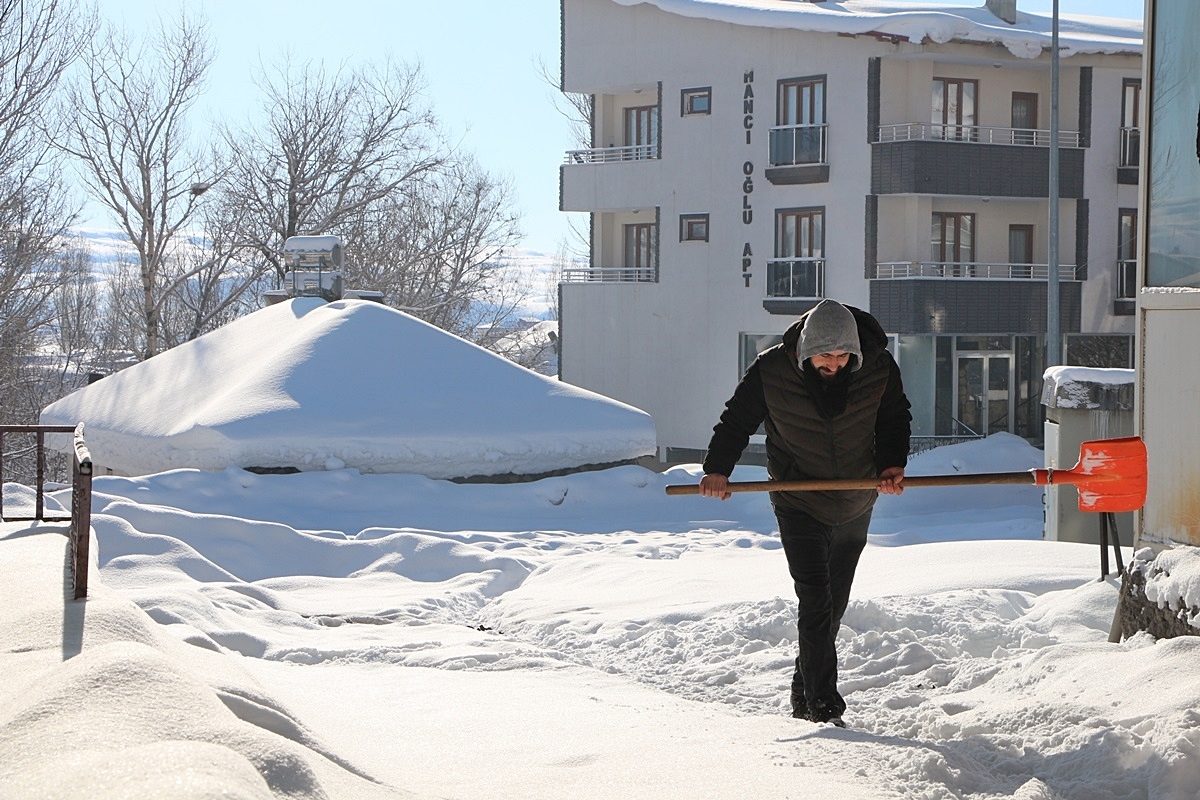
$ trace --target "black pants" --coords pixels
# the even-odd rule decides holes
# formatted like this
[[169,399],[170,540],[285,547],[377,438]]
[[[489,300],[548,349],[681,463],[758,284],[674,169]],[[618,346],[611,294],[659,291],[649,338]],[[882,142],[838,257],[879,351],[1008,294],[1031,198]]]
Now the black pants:
[[823,707],[840,716],[845,710],[845,702],[837,690],[837,666],[836,639],[847,605],[858,560],[866,544],[871,510],[849,522],[835,526],[826,525],[801,511],[775,507],[783,547],[799,603],[798,624],[798,651],[792,685],[792,698],[804,698],[810,708]]

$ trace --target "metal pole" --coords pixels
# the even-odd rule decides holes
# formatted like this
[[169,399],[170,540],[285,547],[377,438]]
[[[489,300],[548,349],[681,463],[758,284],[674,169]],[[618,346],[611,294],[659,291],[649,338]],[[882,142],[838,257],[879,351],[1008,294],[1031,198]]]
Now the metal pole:
[[1047,320],[1046,367],[1056,366],[1062,364],[1062,338],[1060,328],[1059,241],[1059,1],[1054,0],[1052,14],[1050,144],[1049,157],[1049,194],[1047,300]]

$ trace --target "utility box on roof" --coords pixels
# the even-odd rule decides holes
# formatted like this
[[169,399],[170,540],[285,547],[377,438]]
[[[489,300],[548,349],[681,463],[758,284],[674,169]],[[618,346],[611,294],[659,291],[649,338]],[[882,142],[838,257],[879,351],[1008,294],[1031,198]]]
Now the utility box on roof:
[[[1082,444],[1087,441],[1134,436],[1135,371],[1130,369],[1108,369],[1077,367],[1053,367],[1045,371],[1042,403],[1046,406],[1045,441],[1045,467],[1052,469],[1070,469],[1078,463]],[[1046,539],[1051,540],[1096,543],[1101,539],[1099,513],[1079,511],[1077,489],[1072,485],[1051,485],[1046,488]],[[1133,544],[1134,519],[1132,512],[1115,514],[1116,525],[1123,545],[1127,547]]]
[[377,291],[348,289],[344,287],[344,252],[340,237],[330,235],[290,236],[285,242],[283,250],[284,262],[287,267],[282,288],[265,291],[264,297],[268,305],[296,297],[315,296],[330,302],[342,299],[359,299],[383,303],[383,294]]

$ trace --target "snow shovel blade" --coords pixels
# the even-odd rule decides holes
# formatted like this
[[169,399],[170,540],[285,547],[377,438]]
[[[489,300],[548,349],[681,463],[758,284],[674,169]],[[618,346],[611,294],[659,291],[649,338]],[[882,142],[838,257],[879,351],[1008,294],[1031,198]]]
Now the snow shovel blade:
[[[1020,484],[1043,486],[1068,483],[1077,486],[1080,511],[1119,512],[1136,510],[1144,504],[1147,490],[1146,448],[1138,436],[1085,442],[1081,446],[1081,455],[1078,464],[1070,470],[1037,469],[1021,472],[919,476],[905,477],[903,487]],[[732,482],[727,485],[730,492],[760,491],[807,491],[858,490],[875,488],[877,481],[872,479],[826,479],[820,480]],[[698,484],[667,485],[667,495],[699,494]]]
[[1087,512],[1123,512],[1137,510],[1143,506],[1146,498],[1148,482],[1146,449],[1143,440],[1137,436],[1112,439],[1090,441],[1082,444],[1079,461],[1072,470],[1036,470],[1035,478],[1038,485],[1074,484],[1077,488],[1079,510]]

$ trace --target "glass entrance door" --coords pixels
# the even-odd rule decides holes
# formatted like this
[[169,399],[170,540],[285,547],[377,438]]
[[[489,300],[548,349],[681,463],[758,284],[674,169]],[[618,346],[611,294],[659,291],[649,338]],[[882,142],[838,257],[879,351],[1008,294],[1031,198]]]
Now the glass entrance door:
[[958,359],[956,398],[956,417],[962,426],[979,435],[986,435],[1002,431],[1011,432],[1013,427],[1010,391],[1013,359],[1010,353],[992,353],[983,354],[959,354]]

